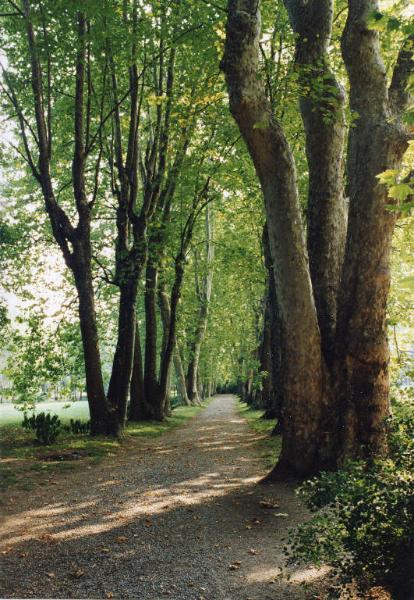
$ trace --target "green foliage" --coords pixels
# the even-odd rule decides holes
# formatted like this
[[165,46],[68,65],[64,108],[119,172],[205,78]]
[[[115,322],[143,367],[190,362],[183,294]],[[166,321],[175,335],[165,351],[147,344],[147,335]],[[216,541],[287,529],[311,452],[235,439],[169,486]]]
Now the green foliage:
[[352,462],[337,473],[324,473],[304,483],[297,493],[314,514],[313,518],[291,533],[290,541],[291,545],[287,552],[290,562],[306,561],[316,565],[327,564],[334,568],[334,572],[343,584],[355,580],[362,590],[374,584],[391,585],[401,568],[402,572],[407,555],[414,547],[414,414],[402,418],[393,418],[389,424],[390,433],[389,438],[391,457],[368,465],[363,462]]
[[36,431],[36,436],[39,442],[44,445],[49,445],[54,443],[61,431],[61,422],[58,416],[43,412],[36,415],[34,414],[29,418],[25,412],[22,424],[22,428],[29,429]]
[[69,425],[64,426],[64,429],[69,432],[76,435],[77,434],[86,434],[90,432],[90,420],[86,421],[82,421],[79,419],[70,419]]

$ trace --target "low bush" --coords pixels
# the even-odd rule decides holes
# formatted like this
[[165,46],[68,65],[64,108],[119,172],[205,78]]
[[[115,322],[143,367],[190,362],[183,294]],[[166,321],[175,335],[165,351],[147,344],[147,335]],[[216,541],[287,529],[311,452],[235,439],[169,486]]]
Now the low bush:
[[25,412],[22,426],[26,429],[30,429],[36,431],[37,440],[44,445],[49,445],[55,442],[62,428],[60,418],[56,415],[51,415],[43,412],[36,415],[34,414],[29,418]]
[[77,434],[86,434],[90,432],[90,421],[82,421],[79,419],[73,420],[75,419],[70,419],[70,421],[69,425],[65,426],[65,429],[69,432],[76,435]]
[[314,514],[312,519],[291,532],[287,553],[289,562],[307,561],[316,565],[329,564],[341,584],[353,582],[362,592],[374,585],[381,585],[397,591],[396,597],[405,597],[404,585],[410,585],[409,576],[414,549],[414,420],[413,415],[391,420],[389,441],[390,457],[370,465],[362,462],[349,463],[343,470],[335,473],[324,473],[304,483],[297,492],[306,505]]

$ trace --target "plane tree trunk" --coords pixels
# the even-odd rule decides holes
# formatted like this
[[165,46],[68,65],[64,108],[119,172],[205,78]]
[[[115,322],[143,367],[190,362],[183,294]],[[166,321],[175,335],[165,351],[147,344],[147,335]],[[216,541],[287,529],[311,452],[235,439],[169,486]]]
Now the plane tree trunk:
[[309,173],[309,185],[307,209],[307,243],[310,271],[321,336],[323,354],[328,365],[332,364],[334,354],[338,291],[342,268],[347,224],[345,202],[343,190],[343,175],[344,141],[346,130],[344,115],[345,94],[329,65],[328,46],[332,34],[333,0],[284,0],[296,39],[295,65],[299,75],[300,109],[305,131],[306,151]]
[[326,399],[324,385],[325,374],[321,348],[321,340],[310,278],[307,253],[302,226],[293,156],[281,126],[273,117],[260,72],[259,62],[260,16],[257,0],[229,0],[228,7],[227,36],[222,67],[225,73],[230,101],[230,108],[245,141],[257,172],[264,197],[278,306],[284,330],[290,332],[283,339],[284,374],[283,441],[280,459],[270,477],[307,476],[324,466],[333,458],[325,455],[325,442],[321,425]]
[[401,117],[408,100],[406,85],[413,72],[413,39],[409,40],[401,50],[389,90],[384,66],[381,56],[378,33],[369,28],[368,19],[372,11],[378,9],[378,3],[372,0],[350,0],[348,17],[342,38],[342,51],[350,82],[350,108],[357,116],[349,135],[347,167],[350,199],[348,234],[339,303],[337,343],[338,378],[338,393],[343,421],[343,457],[369,456],[383,452],[385,448],[385,428],[384,419],[389,413],[389,383],[388,370],[389,354],[386,321],[386,311],[390,282],[390,262],[391,244],[397,213],[388,209],[390,202],[387,187],[379,182],[378,175],[388,169],[398,169],[410,137],[401,122]]

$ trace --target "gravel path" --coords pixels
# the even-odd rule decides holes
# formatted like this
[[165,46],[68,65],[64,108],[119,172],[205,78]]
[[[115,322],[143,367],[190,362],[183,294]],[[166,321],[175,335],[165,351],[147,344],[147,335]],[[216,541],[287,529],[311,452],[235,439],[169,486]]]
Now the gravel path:
[[[292,487],[287,485],[257,486],[257,480],[265,474],[256,445],[258,437],[238,414],[234,396],[226,395],[217,397],[190,422],[160,438],[147,441],[122,455],[107,459],[93,468],[55,476],[49,485],[16,497],[6,504],[4,525],[1,530],[2,574],[0,592],[6,598],[133,598],[139,600],[158,600],[169,597],[175,600],[276,600],[315,598],[320,573],[310,570],[292,572],[291,582],[280,576],[283,563],[283,538],[290,527],[305,517],[295,498]],[[260,504],[266,499],[280,507],[267,509]]]

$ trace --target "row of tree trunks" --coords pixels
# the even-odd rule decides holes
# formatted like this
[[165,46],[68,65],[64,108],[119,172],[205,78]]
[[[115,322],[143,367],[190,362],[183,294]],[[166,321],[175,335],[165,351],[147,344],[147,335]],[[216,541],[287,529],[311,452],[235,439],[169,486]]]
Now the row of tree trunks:
[[[269,478],[308,476],[322,468],[334,467],[346,457],[371,456],[384,448],[384,418],[388,413],[388,348],[386,336],[386,305],[390,279],[389,260],[395,214],[387,210],[387,190],[376,177],[386,169],[398,169],[408,141],[407,133],[401,125],[400,118],[408,99],[406,84],[413,71],[413,40],[402,47],[389,90],[379,48],[378,33],[368,28],[369,15],[378,8],[375,0],[350,0],[347,22],[342,39],[343,56],[350,80],[350,106],[358,117],[349,134],[347,176],[350,195],[350,205],[345,255],[343,251],[346,221],[342,189],[342,153],[344,137],[343,94],[328,66],[327,45],[331,35],[333,1],[285,0],[292,26],[297,35],[296,58],[304,91],[300,104],[306,137],[306,148],[310,174],[308,228],[309,269],[299,209],[294,160],[280,124],[274,119],[260,74],[260,13],[258,0],[229,0],[226,45],[222,66],[226,76],[231,111],[246,143],[257,172],[265,202],[271,259],[277,303],[275,312],[281,323],[282,386],[283,392],[282,412],[283,440],[281,456]],[[313,84],[318,78],[329,81],[330,98],[321,100]]]
[[325,391],[324,387],[325,377],[321,348],[320,334],[308,266],[306,247],[302,229],[294,160],[280,123],[274,119],[264,86],[259,77],[260,35],[260,20],[257,0],[230,0],[228,6],[227,36],[222,67],[225,73],[230,102],[230,108],[249,150],[260,182],[264,197],[279,312],[287,335],[283,336],[284,375],[283,436],[281,457],[273,476],[285,476],[293,472],[298,475],[304,475],[317,470],[323,466],[324,445],[321,436],[321,422]]

